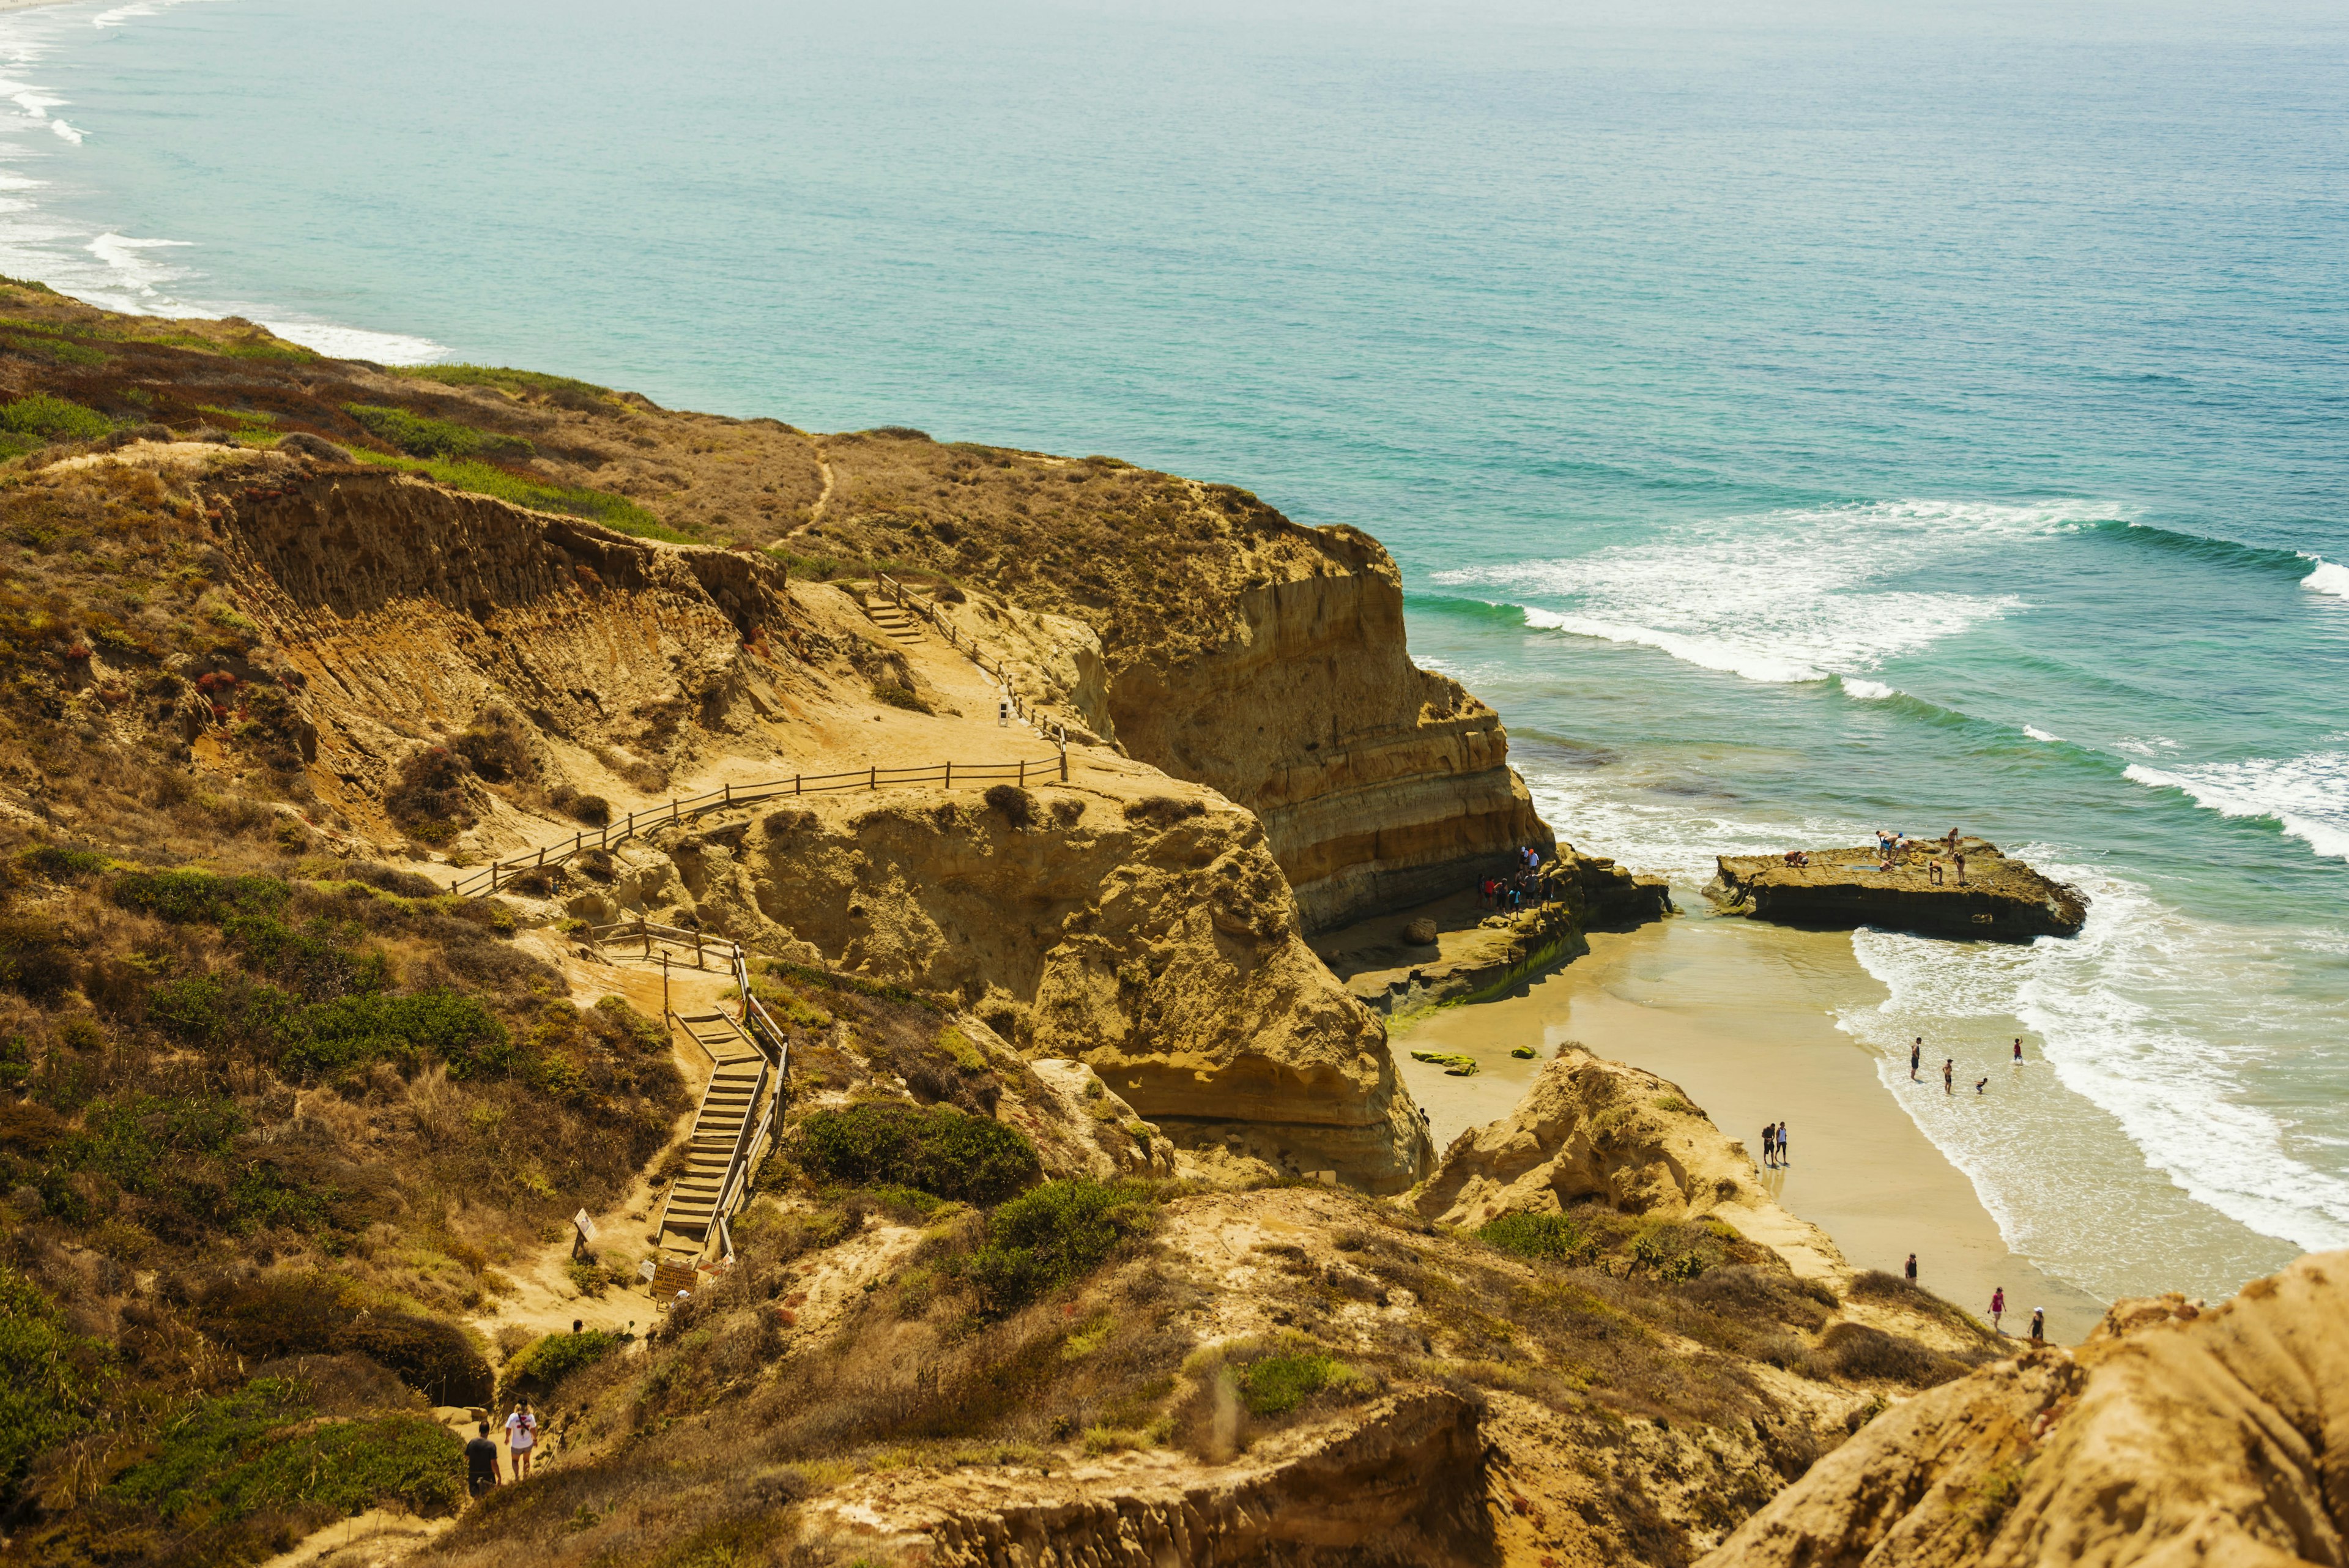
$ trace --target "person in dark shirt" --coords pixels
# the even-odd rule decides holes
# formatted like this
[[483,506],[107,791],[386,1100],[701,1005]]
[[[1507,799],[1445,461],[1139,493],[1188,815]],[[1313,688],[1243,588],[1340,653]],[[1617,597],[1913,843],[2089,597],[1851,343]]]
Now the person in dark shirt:
[[479,1498],[500,1483],[498,1445],[490,1438],[491,1425],[485,1420],[479,1426],[479,1436],[466,1444],[464,1449],[469,1473],[469,1490],[472,1497]]

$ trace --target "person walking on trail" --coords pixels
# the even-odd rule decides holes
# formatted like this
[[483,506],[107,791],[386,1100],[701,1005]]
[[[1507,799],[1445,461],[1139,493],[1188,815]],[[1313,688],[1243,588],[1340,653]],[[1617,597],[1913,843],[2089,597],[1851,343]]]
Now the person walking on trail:
[[1909,1067],[1912,1081],[1917,1081],[1921,1057],[1921,1037],[1917,1037],[1912,1044]]
[[479,1422],[478,1436],[466,1443],[463,1451],[467,1465],[469,1494],[477,1500],[501,1483],[497,1446],[491,1435],[492,1428],[488,1420]]
[[2001,1323],[2005,1307],[2005,1302],[2002,1287],[1994,1288],[1990,1305],[1990,1313],[1992,1319],[1993,1331],[2002,1333]]
[[1908,1283],[1913,1286],[1917,1283],[1919,1272],[1917,1255],[1913,1252],[1908,1255],[1905,1266],[1905,1278]]
[[524,1405],[516,1404],[506,1421],[505,1428],[514,1479],[518,1481],[528,1476],[537,1438],[535,1419]]
[[2034,1307],[2031,1320],[2029,1336],[2035,1344],[2044,1340],[2044,1307]]

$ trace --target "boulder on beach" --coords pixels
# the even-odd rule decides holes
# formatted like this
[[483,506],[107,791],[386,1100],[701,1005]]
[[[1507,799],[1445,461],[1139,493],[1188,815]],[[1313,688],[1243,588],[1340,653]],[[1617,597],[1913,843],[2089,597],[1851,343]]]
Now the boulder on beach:
[[1805,852],[1803,864],[1791,864],[1785,855],[1718,857],[1718,876],[1704,891],[1722,912],[1824,930],[1869,926],[1938,936],[2023,941],[2044,935],[2075,936],[2085,921],[2089,900],[2076,888],[2054,880],[1982,839],[1965,838],[1951,852],[1941,840],[1912,846],[1896,856],[1889,871],[1872,848],[1842,848]]

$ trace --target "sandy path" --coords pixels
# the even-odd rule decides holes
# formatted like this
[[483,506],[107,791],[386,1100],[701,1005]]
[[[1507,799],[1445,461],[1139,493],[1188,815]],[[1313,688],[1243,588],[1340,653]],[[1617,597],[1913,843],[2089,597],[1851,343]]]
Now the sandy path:
[[[1848,934],[1804,932],[1692,911],[1627,934],[1594,933],[1591,954],[1502,1000],[1432,1014],[1395,1039],[1399,1064],[1441,1147],[1462,1128],[1507,1114],[1541,1064],[1510,1059],[1511,1046],[1533,1044],[1545,1055],[1566,1039],[1673,1080],[1732,1137],[1756,1150],[1763,1125],[1784,1117],[1791,1127],[1792,1168],[1763,1172],[1765,1185],[1785,1208],[1826,1230],[1856,1268],[1899,1272],[1910,1251],[1919,1254],[1921,1282],[1980,1316],[1996,1285],[2018,1306],[2011,1328],[2044,1305],[2051,1336],[2071,1343],[2084,1336],[2101,1315],[2104,1303],[2011,1251],[1969,1179],[1942,1156],[1878,1081],[1873,1054],[1834,1025],[1837,1010],[1878,1002],[1883,991],[1850,957]],[[1485,1070],[1465,1079],[1407,1059],[1413,1048],[1475,1055]]]

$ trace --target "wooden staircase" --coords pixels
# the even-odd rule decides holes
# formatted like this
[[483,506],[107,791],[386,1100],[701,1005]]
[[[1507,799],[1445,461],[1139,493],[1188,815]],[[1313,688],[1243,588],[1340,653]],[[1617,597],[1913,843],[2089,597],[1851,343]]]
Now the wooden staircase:
[[918,644],[925,639],[920,618],[878,592],[869,592],[864,596],[864,606],[868,618],[895,641],[905,645]]
[[657,1235],[661,1251],[698,1259],[709,1243],[711,1228],[733,1180],[748,1180],[747,1164],[759,1132],[761,1106],[771,1086],[771,1064],[741,1025],[722,1012],[673,1015],[713,1059],[714,1071],[698,1110],[688,1142],[687,1167],[670,1184]]

